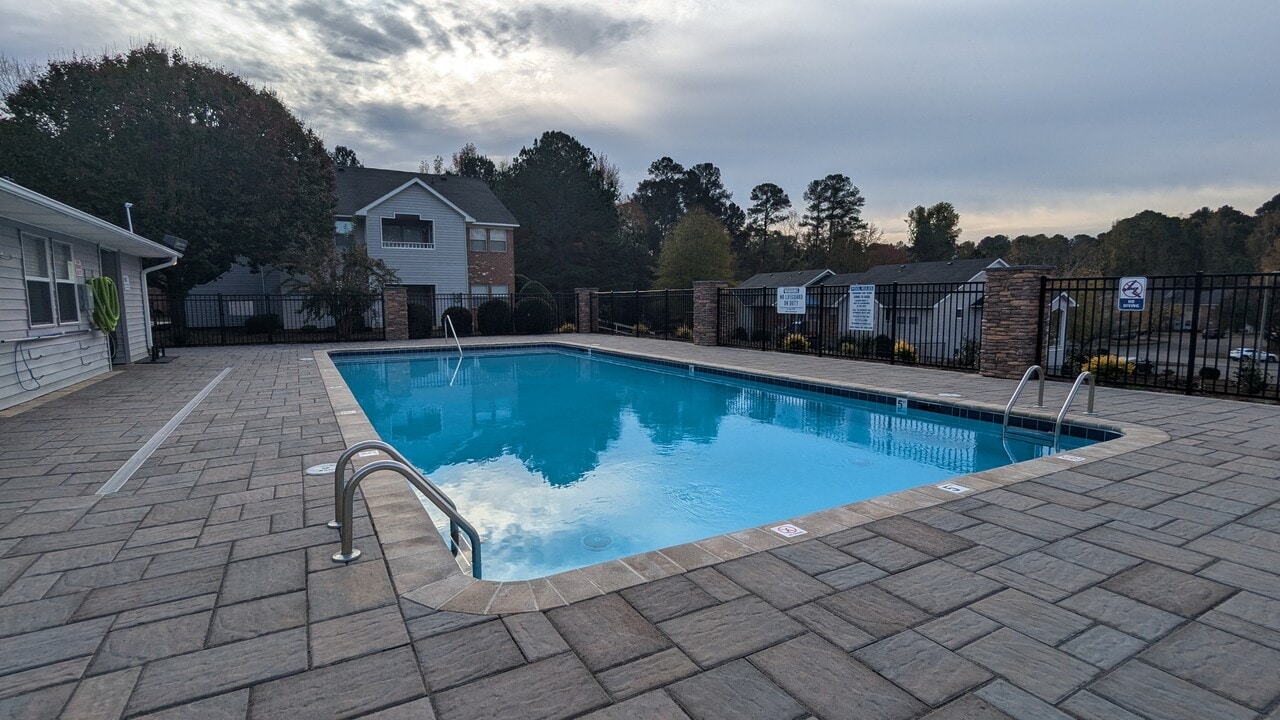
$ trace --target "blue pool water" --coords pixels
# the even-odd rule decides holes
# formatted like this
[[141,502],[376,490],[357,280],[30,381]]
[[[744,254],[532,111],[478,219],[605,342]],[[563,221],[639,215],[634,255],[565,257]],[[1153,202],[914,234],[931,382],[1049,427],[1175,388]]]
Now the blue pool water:
[[[334,355],[334,362],[380,436],[401,451],[447,493],[484,537],[484,576],[494,580],[528,579],[756,526],[1047,454],[1047,447],[1030,440],[1002,439],[999,425],[913,409],[900,413],[892,406],[615,357],[564,350],[474,351],[461,360],[456,354]],[[1063,450],[1086,444],[1081,438],[1063,438]]]

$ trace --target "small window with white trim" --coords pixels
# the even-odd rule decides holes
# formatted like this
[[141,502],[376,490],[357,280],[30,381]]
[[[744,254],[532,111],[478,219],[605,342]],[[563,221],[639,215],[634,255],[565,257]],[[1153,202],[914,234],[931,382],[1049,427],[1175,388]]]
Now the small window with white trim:
[[397,214],[392,218],[382,218],[382,247],[392,249],[434,249],[434,243],[433,224],[431,220],[425,220],[415,215],[407,215]]
[[469,249],[473,252],[494,252],[499,253],[507,251],[508,243],[508,230],[500,228],[473,228],[469,229]]
[[471,294],[485,296],[505,296],[510,295],[508,285],[471,285]]
[[53,278],[50,269],[49,242],[46,238],[24,234],[22,236],[23,269],[28,304],[29,324],[33,326],[50,325],[54,324]]

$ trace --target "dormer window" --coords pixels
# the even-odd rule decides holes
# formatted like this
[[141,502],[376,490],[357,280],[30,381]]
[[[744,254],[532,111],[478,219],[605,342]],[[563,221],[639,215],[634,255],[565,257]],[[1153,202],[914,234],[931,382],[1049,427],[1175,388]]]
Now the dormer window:
[[394,218],[382,218],[382,248],[387,249],[434,249],[433,222],[414,215],[395,214]]

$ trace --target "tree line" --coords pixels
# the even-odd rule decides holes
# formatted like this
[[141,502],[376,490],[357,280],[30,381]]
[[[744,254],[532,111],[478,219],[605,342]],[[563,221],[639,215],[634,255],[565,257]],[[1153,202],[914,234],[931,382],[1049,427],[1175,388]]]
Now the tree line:
[[[1148,211],[1120,220],[1099,236],[995,235],[961,243],[960,215],[950,202],[916,206],[907,213],[908,242],[886,243],[881,229],[861,217],[867,199],[848,175],[837,172],[809,181],[798,204],[777,184],[763,181],[751,189],[745,209],[737,203],[712,162],[685,165],[666,155],[652,162],[632,194],[624,194],[617,166],[566,132],[546,131],[508,161],[495,162],[469,143],[449,157],[422,162],[420,171],[471,176],[487,182],[520,222],[515,238],[518,271],[554,290],[688,287],[694,279],[742,280],[756,273],[819,267],[850,273],[881,264],[998,256],[1013,264],[1051,265],[1059,275],[1167,274],[1280,269],[1280,194],[1248,216],[1230,207],[1198,210],[1183,218]],[[191,60],[178,51],[147,44],[125,53],[54,61],[39,69],[0,60],[0,174],[100,217],[119,222],[124,202],[132,202],[137,232],[151,238],[171,233],[191,241],[183,261],[167,275],[169,290],[181,293],[218,277],[240,256],[257,265],[312,267],[319,260],[339,268],[333,252],[334,165],[360,166],[355,150],[341,145],[328,152],[316,133],[303,125],[273,93],[250,85],[232,73]]]

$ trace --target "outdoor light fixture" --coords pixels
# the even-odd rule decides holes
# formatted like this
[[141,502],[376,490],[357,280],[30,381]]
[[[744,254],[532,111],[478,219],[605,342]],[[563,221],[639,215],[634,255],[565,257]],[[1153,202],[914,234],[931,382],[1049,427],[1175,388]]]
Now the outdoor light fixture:
[[165,245],[180,253],[184,253],[188,245],[188,241],[172,234],[165,234],[160,242]]

